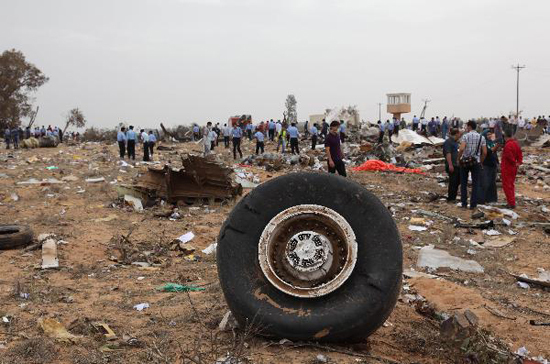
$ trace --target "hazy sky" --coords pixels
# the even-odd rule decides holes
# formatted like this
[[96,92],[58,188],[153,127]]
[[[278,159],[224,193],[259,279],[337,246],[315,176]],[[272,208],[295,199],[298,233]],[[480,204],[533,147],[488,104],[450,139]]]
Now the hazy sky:
[[[298,116],[300,120],[334,106],[357,105],[364,120],[378,119],[378,102],[385,102],[387,92],[411,92],[413,113],[420,114],[422,98],[432,99],[426,116],[458,115],[464,118],[503,114],[515,110],[515,72],[510,66],[518,62],[528,67],[521,72],[520,107],[528,116],[550,113],[550,0],[511,1],[507,0],[269,0],[64,0],[0,0],[0,50],[19,49],[51,79],[36,95],[36,104],[40,106],[38,124],[60,124],[69,109],[80,106],[92,126],[111,127],[123,120],[141,126],[158,127],[159,122],[172,125],[210,120],[224,123],[230,115],[248,113],[257,121],[269,118],[282,118],[286,95],[293,92],[298,102]],[[387,118],[384,105],[382,118]]]

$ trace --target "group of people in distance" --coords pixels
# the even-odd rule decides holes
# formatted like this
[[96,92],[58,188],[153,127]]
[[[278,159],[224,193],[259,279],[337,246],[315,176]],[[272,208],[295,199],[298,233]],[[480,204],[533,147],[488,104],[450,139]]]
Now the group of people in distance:
[[[272,119],[255,126],[251,123],[240,125],[224,125],[220,127],[219,123],[215,125],[208,121],[201,134],[198,124],[193,126],[193,139],[198,140],[201,135],[205,156],[209,155],[219,143],[219,139],[222,134],[225,148],[233,147],[233,158],[237,160],[237,155],[242,158],[241,144],[244,137],[251,141],[256,141],[255,154],[264,154],[266,146],[266,141],[272,141],[276,146],[276,152],[286,153],[289,148],[291,154],[300,154],[300,141],[302,134],[295,122],[288,123],[280,120],[276,122]],[[311,149],[315,149],[320,136],[324,137],[327,156],[329,172],[333,173],[337,172],[346,177],[346,173],[341,145],[346,140],[346,126],[344,121],[332,121],[330,125],[323,119],[321,126],[316,123],[309,127],[309,121],[304,122],[303,135],[311,141]]]
[[14,150],[19,148],[19,141],[23,139],[28,139],[32,137],[36,138],[45,137],[54,137],[58,138],[60,142],[63,142],[63,131],[57,126],[53,127],[49,124],[48,128],[43,127],[36,127],[33,129],[30,127],[26,127],[24,131],[21,127],[8,128],[10,127],[5,128],[4,133],[4,141],[6,145],[6,149],[11,149],[9,148],[13,145]]
[[135,160],[135,152],[136,144],[140,142],[142,143],[143,155],[143,161],[150,161],[154,153],[154,148],[156,144],[157,138],[154,132],[150,129],[148,133],[143,129],[140,130],[139,134],[134,131],[134,126],[130,125],[127,130],[123,126],[117,133],[117,142],[118,142],[120,158],[124,159],[126,153],[129,159]]
[[457,193],[460,185],[461,201],[461,207],[468,208],[468,180],[470,175],[472,183],[469,209],[475,209],[477,205],[497,202],[497,190],[496,181],[499,162],[498,152],[501,151],[500,164],[502,186],[507,200],[507,207],[513,210],[516,206],[515,195],[515,180],[519,166],[523,163],[522,152],[518,142],[513,138],[514,128],[509,126],[505,128],[501,134],[497,134],[495,128],[483,127],[480,134],[477,130],[477,123],[472,120],[467,122],[466,129],[462,132],[457,128],[451,128],[448,137],[443,145],[443,152],[445,159],[445,168],[449,176],[447,201],[452,202],[456,201]]

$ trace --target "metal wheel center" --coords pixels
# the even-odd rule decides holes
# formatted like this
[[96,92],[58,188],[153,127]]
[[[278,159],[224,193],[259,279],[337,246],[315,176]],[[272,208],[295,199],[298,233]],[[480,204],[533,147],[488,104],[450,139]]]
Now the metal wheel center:
[[355,235],[349,223],[337,212],[323,205],[296,205],[279,213],[268,223],[261,235],[258,250],[260,267],[268,280],[278,289],[287,294],[299,297],[318,297],[328,294],[343,285],[353,271],[357,257],[357,244]]
[[320,268],[327,260],[332,251],[330,243],[326,237],[313,231],[303,231],[293,236],[287,245],[286,252],[286,256],[289,263],[296,270],[303,272],[311,272]]

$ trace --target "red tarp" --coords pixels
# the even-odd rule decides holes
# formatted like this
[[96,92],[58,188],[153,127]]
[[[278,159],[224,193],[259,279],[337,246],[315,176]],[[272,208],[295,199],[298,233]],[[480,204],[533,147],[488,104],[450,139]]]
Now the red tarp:
[[413,169],[401,167],[396,167],[395,165],[391,164],[378,160],[368,160],[361,165],[357,167],[352,168],[353,171],[389,171],[407,173],[413,173],[425,175],[425,173],[420,169]]

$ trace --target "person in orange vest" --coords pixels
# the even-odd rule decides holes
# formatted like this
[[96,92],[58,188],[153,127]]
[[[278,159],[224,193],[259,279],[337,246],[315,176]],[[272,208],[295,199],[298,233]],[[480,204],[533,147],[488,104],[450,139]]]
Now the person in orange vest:
[[516,205],[515,196],[515,180],[518,168],[523,162],[521,149],[517,141],[513,137],[513,131],[510,127],[505,130],[505,143],[502,154],[501,169],[501,175],[502,185],[507,201],[507,208],[514,209]]

